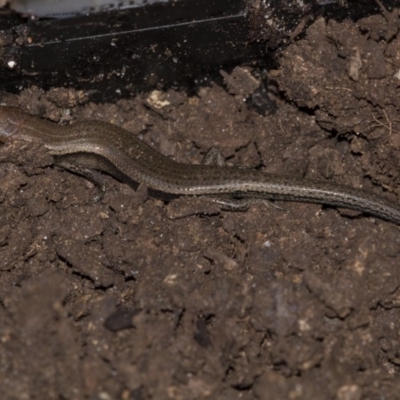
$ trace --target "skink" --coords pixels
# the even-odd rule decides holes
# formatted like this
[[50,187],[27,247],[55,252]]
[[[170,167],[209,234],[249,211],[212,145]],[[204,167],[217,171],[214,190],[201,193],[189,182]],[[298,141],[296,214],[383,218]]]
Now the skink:
[[30,115],[15,107],[2,106],[0,110],[0,142],[14,141],[41,142],[60,166],[73,165],[82,169],[103,171],[119,179],[141,183],[154,190],[177,195],[215,195],[232,194],[238,197],[261,197],[266,199],[305,202],[354,209],[400,225],[400,206],[372,193],[347,186],[266,174],[256,170],[212,165],[198,165],[178,163],[158,152],[120,127],[100,121],[81,121],[65,127]]

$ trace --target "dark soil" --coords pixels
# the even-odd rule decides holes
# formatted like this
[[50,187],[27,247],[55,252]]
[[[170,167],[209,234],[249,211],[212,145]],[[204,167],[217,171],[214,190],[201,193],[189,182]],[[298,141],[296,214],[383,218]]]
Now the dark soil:
[[[362,214],[308,204],[275,202],[280,208],[256,204],[246,212],[225,212],[206,200],[183,198],[166,203],[106,176],[108,189],[102,201],[93,203],[96,188],[85,179],[53,166],[51,157],[38,145],[12,144],[0,148],[0,383],[2,399],[219,399],[337,399],[400,399],[400,231],[395,225]],[[400,43],[398,11],[389,14],[370,17],[355,23],[318,20],[280,55],[280,67],[269,73],[270,83],[278,88],[277,111],[264,117],[247,106],[242,96],[217,85],[201,88],[195,97],[174,91],[149,93],[135,99],[100,105],[86,103],[84,93],[58,88],[45,93],[36,87],[25,91],[18,97],[2,94],[2,104],[17,105],[31,113],[56,121],[100,119],[122,126],[163,153],[181,162],[199,163],[209,148],[216,145],[232,165],[262,165],[265,172],[339,182],[373,191],[400,202]]]

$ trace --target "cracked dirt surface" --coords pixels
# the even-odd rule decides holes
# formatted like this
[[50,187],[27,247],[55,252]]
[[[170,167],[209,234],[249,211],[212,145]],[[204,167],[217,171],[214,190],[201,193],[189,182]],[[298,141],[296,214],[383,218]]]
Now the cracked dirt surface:
[[[0,148],[0,383],[3,399],[252,399],[396,399],[400,390],[400,234],[398,226],[357,213],[309,204],[276,202],[279,208],[256,204],[246,212],[225,212],[206,200],[183,198],[169,202],[147,197],[144,193],[106,176],[108,189],[102,201],[93,204],[94,186],[82,178],[53,166],[51,157],[38,145],[12,144]],[[17,105],[33,114],[59,121],[99,119],[120,125],[176,161],[199,163],[209,148],[216,145],[232,165],[263,165],[262,170],[279,174],[333,181],[372,190],[394,201],[400,201],[400,43],[398,9],[389,14],[373,16],[354,23],[316,20],[303,37],[282,51],[277,69],[269,72],[269,79],[279,90],[276,112],[263,117],[245,105],[243,97],[216,85],[200,88],[194,97],[176,91],[146,94],[136,98],[103,105],[87,103],[83,93],[59,88],[46,92],[33,87],[17,97],[2,93],[2,104]]]

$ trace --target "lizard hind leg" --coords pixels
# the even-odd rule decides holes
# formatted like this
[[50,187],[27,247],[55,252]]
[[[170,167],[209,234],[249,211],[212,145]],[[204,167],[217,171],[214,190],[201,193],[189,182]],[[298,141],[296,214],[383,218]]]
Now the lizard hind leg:
[[[261,195],[254,194],[246,196],[244,193],[237,192],[239,193],[234,193],[213,195],[205,196],[214,202],[220,205],[222,210],[227,211],[247,211],[251,204],[262,204],[268,207],[273,207],[283,210],[280,207]],[[218,148],[212,147],[206,154],[202,162],[203,165],[214,165],[222,167],[226,167],[226,162]],[[238,168],[247,168],[245,167],[235,167]]]

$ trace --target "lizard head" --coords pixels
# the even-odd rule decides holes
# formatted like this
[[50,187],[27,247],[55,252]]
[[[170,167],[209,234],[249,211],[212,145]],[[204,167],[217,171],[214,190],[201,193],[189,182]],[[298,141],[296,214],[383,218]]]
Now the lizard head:
[[4,106],[0,106],[0,141],[4,142],[10,140],[18,131],[22,123],[24,122],[28,115],[17,107]]

